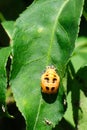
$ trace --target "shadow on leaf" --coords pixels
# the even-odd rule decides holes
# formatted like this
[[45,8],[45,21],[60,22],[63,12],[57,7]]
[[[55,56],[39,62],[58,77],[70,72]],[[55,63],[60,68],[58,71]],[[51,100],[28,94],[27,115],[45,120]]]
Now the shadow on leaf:
[[58,92],[54,94],[48,94],[41,92],[42,94],[43,99],[48,103],[50,104],[54,102],[55,102],[56,98],[57,98]]
[[87,98],[87,78],[86,80],[87,76],[87,66],[86,66],[83,68],[79,69],[79,70],[76,74],[73,72],[72,72],[73,69],[74,71],[73,66],[72,67],[70,63],[69,69],[72,70],[70,71],[68,71],[68,84],[67,82],[68,85],[67,86],[68,92],[71,91],[71,97],[73,112],[73,116],[76,127],[77,130],[79,119],[79,110],[83,115],[83,112],[81,108],[80,101],[81,100],[80,97],[80,92],[82,91]]
[[75,130],[75,129],[68,121],[63,118],[59,123],[60,124],[56,125],[56,127],[51,130]]

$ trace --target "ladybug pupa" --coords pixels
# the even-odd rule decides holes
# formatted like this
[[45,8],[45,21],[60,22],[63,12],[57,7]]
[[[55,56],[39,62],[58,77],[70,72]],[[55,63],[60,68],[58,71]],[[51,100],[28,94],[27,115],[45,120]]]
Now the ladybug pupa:
[[55,67],[53,66],[49,66],[45,69],[47,70],[42,74],[41,79],[41,89],[42,93],[50,94],[54,94],[57,93],[59,86],[60,82],[60,78],[56,71]]

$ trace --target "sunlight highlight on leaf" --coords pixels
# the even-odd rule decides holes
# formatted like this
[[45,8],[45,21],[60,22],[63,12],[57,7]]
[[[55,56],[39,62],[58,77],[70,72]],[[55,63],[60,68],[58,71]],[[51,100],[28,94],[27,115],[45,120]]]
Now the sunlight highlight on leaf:
[[[66,106],[65,102],[64,104],[65,99],[65,95],[63,86],[62,79],[65,73],[66,67],[67,64],[72,52],[74,48],[74,44],[77,36],[78,31],[78,27],[82,10],[83,2],[83,0],[81,0],[80,4],[77,3],[80,1],[78,0],[44,0],[39,0],[35,2],[23,12],[17,20],[16,22],[16,26],[13,39],[13,55],[14,55],[12,67],[11,82],[15,100],[19,109],[22,113],[26,121],[27,126],[27,130],[31,129],[34,130],[42,129],[51,130],[62,118],[63,117]],[[51,95],[42,94],[41,91],[41,86],[40,80],[42,72],[45,70],[47,65],[54,65],[55,68],[57,68],[58,74],[60,77],[60,84],[59,88],[58,93]],[[76,10],[76,12],[73,11],[72,8]]]

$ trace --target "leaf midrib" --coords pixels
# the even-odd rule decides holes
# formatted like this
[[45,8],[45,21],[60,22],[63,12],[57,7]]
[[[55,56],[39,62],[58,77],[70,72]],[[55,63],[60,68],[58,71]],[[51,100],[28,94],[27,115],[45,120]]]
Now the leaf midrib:
[[53,25],[52,34],[51,32],[52,36],[51,34],[50,45],[48,50],[47,59],[47,64],[46,65],[50,64],[49,63],[51,51],[53,49],[51,49],[53,45],[54,38],[55,32],[57,26],[58,20],[65,6],[69,1],[70,0],[66,0],[61,6],[59,11],[58,12],[57,16],[55,20],[54,27]]
[[[47,65],[48,65],[50,57],[51,49],[53,44],[54,36],[57,25],[58,19],[63,9],[68,2],[70,0],[66,0],[62,5],[60,8],[60,10],[59,10],[56,18],[55,21],[52,31],[51,40],[50,41],[50,45],[47,56]],[[38,108],[37,115],[35,121],[35,123],[33,129],[34,130],[36,129],[36,127],[38,120],[40,112],[41,105],[42,103],[41,104],[42,100],[42,98],[41,96]]]

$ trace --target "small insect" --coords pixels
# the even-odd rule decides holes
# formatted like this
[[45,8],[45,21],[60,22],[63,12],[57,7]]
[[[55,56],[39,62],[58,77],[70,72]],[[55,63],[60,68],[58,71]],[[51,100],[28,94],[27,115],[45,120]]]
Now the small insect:
[[3,104],[2,107],[3,112],[5,112],[5,106]]
[[45,124],[50,125],[52,125],[52,122],[45,118],[44,120]]
[[57,93],[59,87],[60,79],[60,78],[55,69],[54,66],[48,66],[45,72],[42,74],[41,79],[41,88],[43,93],[52,94]]

